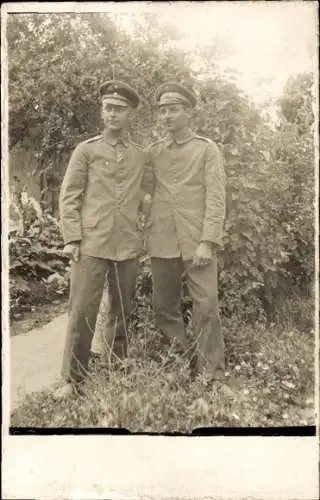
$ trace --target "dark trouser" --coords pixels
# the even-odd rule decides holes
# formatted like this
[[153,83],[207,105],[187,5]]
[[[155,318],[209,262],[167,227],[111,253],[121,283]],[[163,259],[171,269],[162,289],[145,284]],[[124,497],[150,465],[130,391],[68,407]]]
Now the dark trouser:
[[88,368],[90,349],[105,282],[106,275],[108,271],[108,280],[110,304],[107,319],[106,335],[108,344],[116,355],[123,358],[127,353],[127,326],[132,307],[132,300],[135,288],[137,269],[137,259],[132,259],[119,262],[82,255],[77,263],[72,263],[71,272],[71,282],[68,315],[68,324],[62,370],[62,374],[68,381],[79,383],[85,378]]
[[[214,252],[212,263],[204,267],[197,267],[190,261],[184,261],[180,258],[163,259],[159,258],[152,258],[153,292],[154,307],[156,322],[158,327],[168,339],[177,339],[184,348],[189,350],[193,366],[197,373],[205,372],[216,378],[220,378],[225,370],[224,351],[224,343],[220,325],[218,305],[217,276],[217,258]],[[181,298],[182,276],[185,270],[188,287],[193,301],[193,340],[189,340],[186,335],[181,308]]]

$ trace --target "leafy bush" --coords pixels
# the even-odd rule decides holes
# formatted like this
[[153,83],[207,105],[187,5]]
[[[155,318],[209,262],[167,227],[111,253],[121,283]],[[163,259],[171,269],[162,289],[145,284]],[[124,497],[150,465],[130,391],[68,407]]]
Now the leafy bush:
[[[68,289],[69,273],[69,259],[62,253],[63,245],[59,225],[56,219],[49,214],[41,212],[41,219],[38,214],[34,214],[28,222],[23,225],[23,233],[17,229],[10,232],[9,241],[10,268],[9,272],[10,292],[10,314],[14,317],[29,309],[36,304],[50,301],[65,295]],[[27,207],[30,207],[30,200],[27,196]],[[30,213],[30,209],[26,208],[24,214]]]
[[286,192],[282,193],[281,204],[278,209],[282,224],[286,227],[288,260],[285,270],[290,277],[290,284],[309,294],[309,290],[314,284],[315,261],[314,230],[315,202],[315,157],[314,118],[313,105],[315,101],[314,75],[307,73],[289,79],[283,95],[279,101],[281,121],[277,135],[276,148],[277,161],[283,173],[287,177],[289,186]]

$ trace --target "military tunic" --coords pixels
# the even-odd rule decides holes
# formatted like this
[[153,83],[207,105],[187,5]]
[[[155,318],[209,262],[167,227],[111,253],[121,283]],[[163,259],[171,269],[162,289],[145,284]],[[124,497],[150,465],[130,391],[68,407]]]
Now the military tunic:
[[148,151],[148,162],[153,172],[155,185],[151,217],[150,231],[148,237],[148,250],[151,257],[168,258],[174,258],[182,255],[183,260],[188,260],[193,258],[200,241],[210,241],[221,247],[223,236],[223,225],[225,213],[225,175],[221,157],[218,147],[211,141],[188,130],[183,138],[174,141],[169,138],[165,138],[151,145]]
[[123,137],[119,143],[104,134],[83,142],[78,145],[72,154],[61,189],[60,200],[60,209],[62,228],[65,244],[76,241],[81,241],[80,253],[89,256],[120,261],[136,257],[141,249],[141,233],[137,229],[139,203],[142,195],[141,184],[144,170],[145,154],[139,147]]

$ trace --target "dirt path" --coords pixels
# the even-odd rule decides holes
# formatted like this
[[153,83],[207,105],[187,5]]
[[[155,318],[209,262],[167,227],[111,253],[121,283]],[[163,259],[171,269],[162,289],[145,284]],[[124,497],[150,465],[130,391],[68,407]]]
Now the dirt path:
[[10,322],[10,336],[12,337],[18,335],[25,334],[32,330],[40,329],[59,316],[63,314],[67,311],[68,303],[67,299],[63,298],[62,300],[55,300],[52,302],[33,306],[30,311],[23,312],[19,315],[16,315]]
[[11,380],[10,384],[11,404],[11,409],[15,408],[26,394],[48,388],[59,379],[64,342],[67,318],[67,314],[61,314],[52,321],[39,329],[30,330],[29,332],[11,337],[10,342],[11,353],[10,358],[10,374]]
[[[52,304],[43,305],[22,315],[21,319],[13,320],[10,326],[10,387],[11,411],[15,409],[27,394],[47,389],[59,380],[67,322],[67,300],[63,301],[56,301]],[[94,352],[100,352],[101,347],[99,342],[101,337],[95,334],[93,346]],[[105,315],[105,303],[102,302],[97,322],[99,326]]]

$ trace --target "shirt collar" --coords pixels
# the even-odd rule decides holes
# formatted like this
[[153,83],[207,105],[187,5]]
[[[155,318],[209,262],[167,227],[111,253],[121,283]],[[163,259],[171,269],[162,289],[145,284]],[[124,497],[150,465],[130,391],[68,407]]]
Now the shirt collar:
[[113,146],[114,146],[119,143],[123,143],[127,148],[128,146],[130,141],[128,133],[124,132],[118,137],[116,137],[110,136],[107,129],[105,129],[103,133],[104,140],[109,144]]
[[175,142],[180,145],[190,141],[191,139],[195,137],[196,134],[189,128],[187,128],[179,138],[174,138],[170,136],[168,136],[168,143],[171,144],[174,142]]

